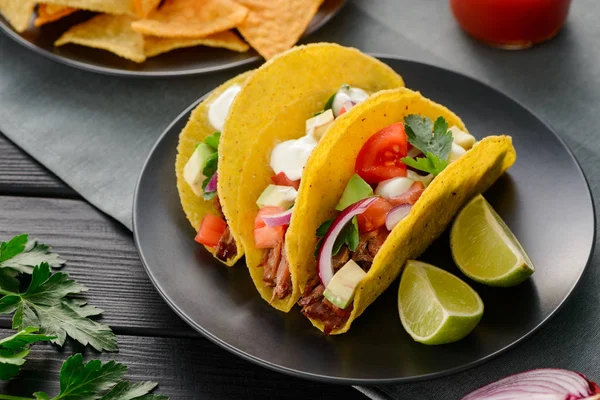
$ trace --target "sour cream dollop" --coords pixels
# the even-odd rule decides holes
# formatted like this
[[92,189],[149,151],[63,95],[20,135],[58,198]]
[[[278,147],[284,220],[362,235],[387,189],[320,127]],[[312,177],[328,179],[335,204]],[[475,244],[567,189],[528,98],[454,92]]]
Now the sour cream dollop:
[[303,169],[306,162],[313,150],[317,146],[317,141],[309,134],[298,139],[285,141],[276,145],[271,154],[270,166],[276,174],[283,172],[291,180],[297,180],[301,178]]
[[332,104],[332,108],[335,116],[337,117],[345,103],[349,101],[353,102],[355,104],[361,103],[366,100],[369,96],[365,91],[361,89],[348,86],[342,86],[336,95]]
[[[283,172],[291,180],[296,180],[301,179],[303,169],[311,153],[318,143],[318,138],[313,137],[313,132],[315,127],[309,124],[306,135],[298,139],[285,141],[276,145],[271,153],[270,166],[276,174]],[[351,101],[357,104],[362,102],[367,99],[369,95],[362,89],[344,85],[338,91],[335,96],[332,105],[333,113],[336,117],[346,101]]]
[[222,131],[227,116],[232,103],[234,99],[241,90],[241,85],[233,85],[227,89],[214,101],[209,105],[208,116],[210,124],[218,131]]

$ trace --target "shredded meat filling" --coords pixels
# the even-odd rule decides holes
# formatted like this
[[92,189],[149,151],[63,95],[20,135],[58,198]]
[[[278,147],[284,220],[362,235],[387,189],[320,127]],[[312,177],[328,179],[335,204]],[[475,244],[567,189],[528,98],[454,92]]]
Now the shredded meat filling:
[[259,266],[264,268],[263,275],[263,279],[265,286],[274,287],[272,300],[276,298],[283,299],[289,295],[291,291],[291,275],[288,261],[285,253],[284,242],[280,242],[276,247],[265,250],[263,257]]
[[217,245],[216,252],[216,256],[219,260],[226,261],[236,256],[237,252],[237,247],[234,239],[230,231],[229,226],[227,226],[223,234],[219,240]]
[[[343,326],[348,319],[354,306],[351,303],[347,308],[341,309],[330,302],[322,295],[325,289],[318,276],[315,276],[306,286],[302,297],[298,303],[302,308],[302,313],[306,316],[324,323],[324,333],[329,334],[334,330]],[[340,268],[350,259],[354,260],[367,272],[371,266],[374,258],[388,236],[388,232],[384,227],[379,230],[360,234],[359,243],[356,250],[352,253],[345,245],[336,256],[332,257],[332,263],[335,272]]]

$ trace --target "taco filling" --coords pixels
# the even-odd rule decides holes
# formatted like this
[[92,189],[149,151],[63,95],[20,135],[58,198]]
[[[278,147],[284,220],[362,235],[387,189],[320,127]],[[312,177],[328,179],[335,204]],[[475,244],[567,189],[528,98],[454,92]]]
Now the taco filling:
[[238,251],[237,247],[222,211],[217,191],[218,173],[218,148],[221,132],[233,101],[241,89],[241,85],[232,85],[210,104],[208,110],[208,121],[215,130],[213,134],[205,138],[203,142],[197,144],[194,151],[184,167],[183,174],[184,179],[196,196],[207,201],[214,200],[218,215],[208,214],[202,219],[195,238],[196,242],[215,249],[215,255],[219,260],[226,261],[235,257]]
[[437,118],[435,122],[428,118],[413,114],[407,116],[404,121],[389,126],[376,133],[367,140],[359,152],[355,162],[354,174],[349,181],[336,207],[341,213],[336,217],[324,222],[317,230],[316,235],[320,238],[316,250],[318,273],[305,287],[299,303],[305,316],[323,322],[326,335],[344,325],[352,312],[354,295],[357,287],[370,268],[376,255],[395,226],[407,216],[426,188],[444,168],[459,158],[475,144],[475,137],[454,126],[449,128],[443,117]]
[[271,179],[272,184],[268,185],[256,201],[259,211],[256,217],[254,227],[254,240],[256,248],[265,250],[260,265],[263,269],[263,281],[266,286],[273,287],[273,298],[284,299],[292,293],[292,286],[290,269],[285,250],[285,235],[290,222],[295,201],[297,196],[303,169],[311,153],[334,120],[368,98],[368,94],[363,89],[343,85],[340,89],[329,98],[323,109],[306,121],[305,136],[298,139],[288,140],[275,145],[270,156],[270,165],[273,171]]

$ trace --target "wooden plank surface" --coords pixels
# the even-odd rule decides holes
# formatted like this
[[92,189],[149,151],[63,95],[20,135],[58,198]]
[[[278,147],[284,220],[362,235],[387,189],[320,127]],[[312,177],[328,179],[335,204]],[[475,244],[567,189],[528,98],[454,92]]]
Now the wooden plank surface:
[[[147,337],[141,336],[118,336],[120,353],[98,354],[90,351],[84,352],[85,359],[99,358],[105,361],[114,359],[125,364],[130,368],[126,377],[134,381],[149,380],[159,382],[159,387],[156,393],[167,395],[174,399],[321,399],[325,400],[338,399],[352,400],[365,398],[359,392],[349,387],[330,385],[298,379],[277,373],[249,363],[221,349],[204,339]],[[45,391],[55,396],[58,392],[58,372],[63,361],[71,355],[82,350],[79,346],[67,345],[62,351],[51,345],[37,344],[32,347],[30,355],[18,378],[8,383],[0,383],[0,392],[17,396],[29,396],[35,391]],[[1,337],[8,336],[11,331],[3,329],[0,332]]]
[[80,196],[58,178],[53,175],[45,168],[38,163],[31,159],[28,155],[18,148],[4,136],[0,134],[0,194],[23,195],[62,197],[78,197]]
[[[199,335],[185,324],[164,302],[151,283],[144,270],[133,243],[131,233],[116,222],[104,215],[82,200],[26,197],[0,196],[0,240],[6,240],[19,233],[28,233],[53,247],[68,262],[64,270],[72,277],[89,288],[87,296],[91,303],[105,310],[104,322],[112,326],[116,332],[125,334],[140,333],[148,335],[191,336]],[[4,316],[0,326],[9,327],[8,322]]]
[[[161,383],[158,392],[174,399],[263,399],[267,398],[296,399],[319,399],[342,398],[349,400],[364,399],[363,395],[352,388],[308,381],[283,375],[252,364],[233,355],[215,345],[190,328],[170,310],[160,297],[150,282],[142,266],[129,231],[85,202],[73,191],[0,134],[0,240],[5,240],[19,233],[29,233],[50,245],[68,261],[64,271],[90,289],[86,296],[91,303],[106,310],[102,321],[112,326],[118,336],[120,353],[100,354],[69,342],[64,349],[45,344],[35,345],[21,374],[10,382],[0,382],[0,393],[16,396],[29,396],[35,391],[41,390],[54,394],[58,393],[58,373],[63,360],[76,352],[83,352],[86,358],[115,359],[130,366],[128,378],[135,380],[153,380]],[[11,334],[10,321],[9,316],[1,316],[0,321],[0,338]]]

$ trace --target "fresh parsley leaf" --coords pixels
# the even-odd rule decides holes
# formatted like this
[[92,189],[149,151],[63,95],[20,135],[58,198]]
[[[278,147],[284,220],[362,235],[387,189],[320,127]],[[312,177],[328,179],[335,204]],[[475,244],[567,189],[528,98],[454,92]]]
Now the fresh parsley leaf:
[[325,236],[329,230],[329,229],[335,218],[330,218],[332,219],[327,220],[320,225],[317,229],[316,234],[317,237],[321,238]]
[[438,117],[434,124],[429,118],[420,116],[415,114],[412,114],[405,117],[405,129],[409,142],[424,153],[431,153],[441,160],[446,161],[450,152],[453,140],[452,134],[448,129],[448,125],[443,117]]
[[358,245],[359,241],[359,236],[358,225],[356,216],[352,218],[351,223],[348,223],[342,230],[336,240],[333,247],[332,256],[334,256],[338,254],[343,245],[347,245],[350,251],[355,251]]
[[418,170],[437,175],[441,172],[448,166],[448,162],[440,159],[432,153],[428,152],[425,157],[417,157],[419,158],[407,157],[403,158],[402,161],[406,165]]
[[116,337],[109,327],[88,318],[93,315],[99,315],[102,310],[91,306],[87,306],[85,300],[68,298],[68,296],[86,291],[85,287],[70,279],[67,274],[61,272],[51,275],[48,263],[44,263],[34,268],[29,286],[25,293],[9,292],[4,291],[5,296],[0,299],[0,314],[14,313],[13,320],[13,329],[23,329],[28,326],[38,326],[41,333],[57,337],[51,341],[59,345],[63,346],[67,335],[84,345],[90,345],[98,351],[117,351]]
[[51,399],[47,393],[41,392],[34,393],[35,399],[40,400],[92,400],[96,399],[105,400],[169,400],[166,396],[148,394],[158,386],[156,382],[146,382],[132,383],[122,379],[127,370],[125,365],[112,361],[103,364],[100,360],[92,360],[84,364],[82,354],[75,354],[64,362],[60,372],[60,393]]
[[217,170],[218,162],[218,153],[215,152],[207,159],[202,172],[205,177],[212,177]]
[[157,383],[155,382],[146,381],[144,382],[132,383],[128,381],[121,381],[108,392],[99,400],[129,400],[138,399],[142,396],[153,396],[151,397],[147,397],[148,399],[152,398],[156,399],[161,398],[166,398],[166,396],[152,395],[147,394],[157,387]]
[[29,346],[38,341],[49,341],[56,337],[37,334],[38,328],[32,327],[28,327],[13,335],[0,340],[0,380],[9,380],[18,374],[20,367],[26,362],[25,358],[29,353]]
[[314,115],[314,116],[319,115],[319,114],[324,112],[329,109],[332,109],[333,103],[337,94],[337,92],[336,92],[330,96],[326,102],[324,106],[323,110],[315,114]]
[[20,288],[20,281],[16,278],[19,274],[18,271],[8,268],[0,268],[0,294],[2,291],[13,292],[18,292]]
[[0,243],[0,264],[8,259],[12,258],[18,254],[23,252],[28,241],[28,234],[23,234],[14,237],[8,242],[4,242]]
[[206,191],[206,187],[212,178],[212,175],[211,177],[205,178],[205,179],[202,184],[203,194],[204,201],[205,200],[211,200],[215,198],[217,194],[217,192],[216,190],[211,192]]
[[215,132],[211,135],[205,138],[204,142],[209,146],[216,151],[218,150],[219,141],[220,141],[221,132],[217,131],[218,132]]
[[52,252],[51,247],[44,244],[40,243],[35,239],[29,239],[27,235],[20,235],[15,237],[7,243],[3,242],[0,246],[0,268],[11,268],[22,273],[31,274],[34,266],[38,265],[43,262],[48,263],[53,268],[60,268],[66,261],[59,257],[58,254]]
[[316,231],[316,235],[319,239],[317,243],[314,255],[317,258],[325,236],[329,230],[329,229],[335,218],[330,219],[324,222],[318,227]]

